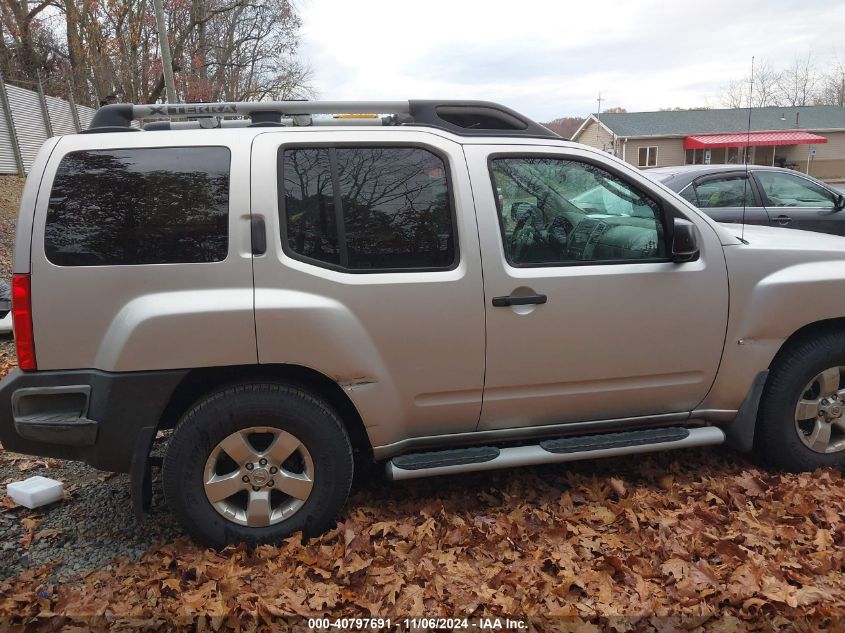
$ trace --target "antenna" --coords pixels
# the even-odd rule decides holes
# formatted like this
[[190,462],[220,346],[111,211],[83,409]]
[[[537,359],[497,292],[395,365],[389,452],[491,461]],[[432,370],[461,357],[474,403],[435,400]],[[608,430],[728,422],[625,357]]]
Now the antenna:
[[745,173],[743,199],[742,226],[741,229],[741,240],[744,241],[745,220],[747,204],[747,197],[749,182],[748,153],[750,145],[750,141],[753,95],[754,71],[754,56],[751,57],[751,69],[749,93],[748,114],[748,119],[746,145],[744,149],[743,156],[745,167]]

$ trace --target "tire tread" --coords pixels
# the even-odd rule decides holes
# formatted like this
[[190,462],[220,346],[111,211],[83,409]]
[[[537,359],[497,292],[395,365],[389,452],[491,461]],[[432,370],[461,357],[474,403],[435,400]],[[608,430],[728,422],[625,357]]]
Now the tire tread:
[[197,435],[214,429],[198,426],[197,419],[218,420],[218,424],[232,424],[231,418],[226,421],[231,403],[239,400],[247,402],[255,397],[274,396],[282,401],[314,410],[315,423],[322,427],[318,432],[341,439],[332,450],[342,449],[342,457],[337,465],[341,481],[336,482],[330,493],[332,500],[337,502],[338,508],[329,509],[318,516],[311,514],[299,516],[307,507],[280,524],[259,530],[280,532],[279,537],[254,536],[248,532],[255,529],[228,522],[229,533],[241,534],[243,542],[252,545],[277,541],[287,536],[286,530],[272,530],[278,526],[283,526],[294,519],[306,538],[332,527],[334,517],[348,496],[353,474],[353,452],[346,429],[336,412],[323,400],[300,387],[292,384],[267,382],[233,384],[219,388],[200,399],[184,414],[176,426],[165,455],[162,473],[162,485],[166,500],[179,521],[192,538],[204,544],[217,548],[227,545],[231,539],[222,540],[194,518],[184,505],[184,486],[180,458],[196,448]]
[[789,342],[773,361],[760,404],[755,436],[755,449],[767,463],[782,469],[794,472],[812,471],[820,467],[845,465],[845,452],[825,454],[815,453],[801,442],[794,427],[794,412],[795,402],[791,400],[796,390],[802,387],[800,383],[807,374],[807,367],[845,365],[845,333],[837,329],[827,328],[820,331],[808,333]]

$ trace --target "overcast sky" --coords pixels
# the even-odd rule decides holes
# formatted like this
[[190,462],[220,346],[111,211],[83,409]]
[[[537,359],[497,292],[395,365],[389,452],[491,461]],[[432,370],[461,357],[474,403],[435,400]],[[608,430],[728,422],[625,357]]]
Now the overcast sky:
[[543,122],[564,115],[582,115],[595,111],[598,91],[606,99],[601,108],[620,106],[632,111],[707,105],[720,108],[719,89],[730,80],[747,75],[752,55],[778,67],[809,51],[820,65],[834,58],[845,59],[845,2],[841,0],[628,0],[624,1],[502,0],[302,0],[298,3],[303,19],[303,53],[314,72],[314,85],[321,99],[359,99],[460,98],[499,101]]

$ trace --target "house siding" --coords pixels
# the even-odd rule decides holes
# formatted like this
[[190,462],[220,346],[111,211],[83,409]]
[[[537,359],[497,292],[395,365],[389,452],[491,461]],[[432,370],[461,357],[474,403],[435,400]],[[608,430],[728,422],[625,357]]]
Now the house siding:
[[[816,155],[810,163],[810,175],[823,179],[845,179],[845,132],[815,132],[820,135],[828,138],[828,143],[811,146],[816,150]],[[796,145],[798,146],[781,147],[777,148],[777,155],[783,156],[790,162],[796,163],[798,170],[806,171],[808,154],[811,147],[807,145]]]
[[613,144],[613,135],[595,121],[591,119],[586,125],[578,136],[573,138],[573,141],[593,147],[605,151],[612,150]]
[[629,139],[626,144],[625,141],[620,141],[619,157],[623,156],[621,146],[625,144],[625,161],[637,167],[640,147],[657,147],[657,156],[656,167],[683,165],[685,156],[682,138],[662,139]]
[[[657,167],[685,165],[684,137],[672,137],[666,136],[631,138],[625,139],[623,134],[617,136],[615,154],[637,168],[640,147],[658,147]],[[845,131],[825,132],[806,127],[807,131],[827,137],[827,143],[814,146],[816,150],[816,155],[810,164],[810,174],[818,178],[830,180],[845,180]],[[591,118],[585,125],[580,134],[573,140],[604,151],[613,150],[613,135]],[[776,147],[776,156],[782,156],[803,172],[806,168],[807,157],[810,148],[806,145]],[[713,153],[713,163],[720,163],[724,161],[723,150],[716,149]],[[614,118],[609,115],[609,124],[613,125]],[[612,115],[619,118],[626,115]],[[802,114],[802,122],[806,116]]]
[[[830,160],[845,160],[845,132],[830,132],[828,133],[816,133],[827,138],[829,142],[812,146],[816,149],[815,161]],[[797,162],[802,160],[806,161],[810,147],[807,145],[795,145],[797,146],[779,147],[776,154],[785,156],[788,160]]]
[[809,175],[822,180],[833,180],[838,181],[845,180],[845,158],[838,160],[824,160],[812,162],[810,166]]

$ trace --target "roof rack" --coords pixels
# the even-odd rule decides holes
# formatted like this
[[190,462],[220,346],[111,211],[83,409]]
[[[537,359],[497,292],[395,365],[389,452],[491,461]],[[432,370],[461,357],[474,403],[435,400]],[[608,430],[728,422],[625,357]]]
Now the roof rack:
[[81,133],[96,133],[138,131],[139,127],[133,127],[133,121],[153,121],[142,126],[146,130],[190,129],[230,127],[261,127],[343,125],[413,125],[433,127],[464,136],[523,136],[560,139],[558,135],[532,120],[504,106],[487,101],[427,100],[358,102],[348,101],[278,101],[223,103],[170,104],[112,104],[101,107],[96,113],[88,129]]

